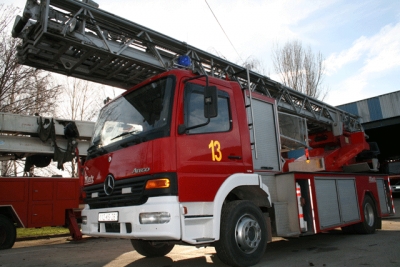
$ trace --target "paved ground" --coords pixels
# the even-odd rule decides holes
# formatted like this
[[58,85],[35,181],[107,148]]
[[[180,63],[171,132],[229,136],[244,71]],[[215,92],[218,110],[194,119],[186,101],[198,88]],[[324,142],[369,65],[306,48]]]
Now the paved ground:
[[[105,266],[109,267],[120,266],[134,267],[138,266],[149,267],[159,266],[164,267],[181,266],[224,266],[215,254],[214,248],[197,248],[185,246],[177,246],[166,257],[154,259],[144,258],[133,250],[129,241],[103,238],[86,238],[81,242],[71,242],[65,237],[40,240],[16,242],[13,249],[0,251],[0,266],[86,266],[90,267]],[[400,216],[383,221],[383,229],[372,235],[345,235],[340,231],[292,239],[277,239],[267,245],[267,250],[262,260],[257,266],[372,266],[400,266]],[[396,203],[400,213],[400,198],[396,198]]]

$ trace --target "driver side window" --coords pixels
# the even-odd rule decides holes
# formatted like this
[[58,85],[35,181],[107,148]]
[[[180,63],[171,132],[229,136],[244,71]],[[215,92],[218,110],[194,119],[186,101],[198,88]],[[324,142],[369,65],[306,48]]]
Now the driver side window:
[[[202,124],[207,122],[207,118],[204,117],[204,86],[192,83],[187,83],[185,87],[185,126],[190,127]],[[210,123],[204,126],[192,129],[187,131],[187,133],[192,134],[202,133],[221,132],[225,132],[231,130],[231,122],[229,108],[229,94],[223,91],[218,90],[218,116],[210,119]]]

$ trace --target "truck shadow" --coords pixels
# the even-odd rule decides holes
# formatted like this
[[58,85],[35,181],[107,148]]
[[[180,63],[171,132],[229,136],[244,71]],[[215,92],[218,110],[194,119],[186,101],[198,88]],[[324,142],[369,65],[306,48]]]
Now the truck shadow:
[[188,266],[192,267],[213,266],[227,266],[220,261],[214,251],[214,254],[197,257],[194,257],[186,259],[177,260],[167,256],[160,258],[143,258],[135,261],[125,266],[128,267],[135,267],[139,266],[144,267],[155,267],[157,266],[164,267],[181,266],[179,267]]
[[[296,238],[281,239],[268,243],[266,252],[260,262],[256,266],[329,266],[333,264],[335,266],[345,266],[347,261],[353,261],[357,264],[365,264],[373,266],[380,266],[375,264],[372,259],[371,265],[366,259],[366,255],[375,255],[383,255],[385,249],[382,243],[389,239],[394,242],[396,238],[400,238],[400,229],[386,230],[379,230],[375,234],[369,235],[346,234],[337,229],[324,233]],[[199,266],[227,266],[219,260],[214,249],[205,250],[203,255],[201,249],[194,253],[185,253],[176,248],[171,253],[165,257],[159,258],[142,258],[126,265],[127,267],[148,266],[150,267],[157,266],[163,267],[186,266],[194,267]],[[354,257],[359,254],[364,255],[361,259],[356,261]],[[389,260],[385,263],[391,264],[393,260]]]

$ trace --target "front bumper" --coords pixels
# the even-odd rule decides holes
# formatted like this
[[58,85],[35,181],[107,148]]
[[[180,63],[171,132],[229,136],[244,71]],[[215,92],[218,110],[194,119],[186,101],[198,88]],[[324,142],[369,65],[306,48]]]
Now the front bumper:
[[[181,240],[181,220],[180,205],[176,196],[166,196],[164,197],[151,197],[145,204],[137,206],[96,209],[90,210],[87,204],[82,211],[82,217],[87,217],[87,223],[82,225],[82,233],[90,236],[119,238],[153,240]],[[170,215],[170,220],[168,223],[158,224],[141,224],[139,220],[139,213],[150,213],[152,212],[168,212]],[[118,212],[118,222],[98,222],[98,213],[104,213],[107,212]]]

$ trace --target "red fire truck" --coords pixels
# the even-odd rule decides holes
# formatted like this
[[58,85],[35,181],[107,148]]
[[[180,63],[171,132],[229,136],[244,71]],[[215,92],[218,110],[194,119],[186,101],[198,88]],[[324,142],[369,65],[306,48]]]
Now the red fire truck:
[[125,93],[107,104],[101,111],[81,174],[84,180],[85,206],[82,212],[82,232],[87,235],[130,239],[136,252],[149,257],[163,256],[170,252],[176,243],[198,246],[215,246],[218,257],[227,264],[234,266],[248,266],[256,264],[262,256],[272,236],[298,236],[314,234],[340,227],[347,232],[370,234],[381,227],[381,219],[394,213],[388,176],[377,174],[376,150],[374,144],[368,143],[357,117],[293,90],[268,78],[184,43],[102,10],[93,1],[53,0],[37,2],[28,0],[23,16],[16,19],[13,35],[22,39],[19,55],[21,63],[35,67],[126,89]]

